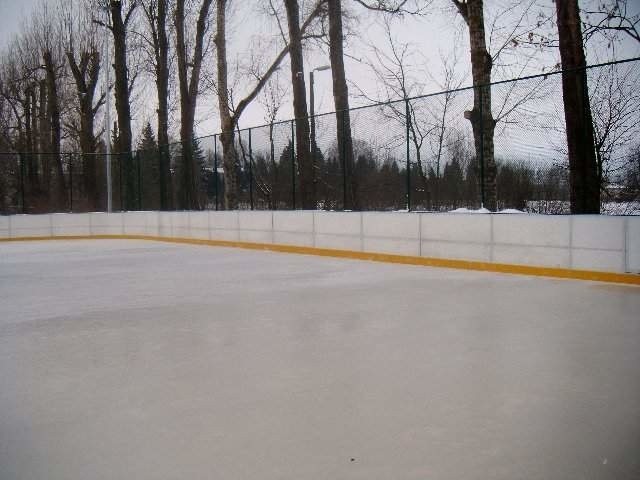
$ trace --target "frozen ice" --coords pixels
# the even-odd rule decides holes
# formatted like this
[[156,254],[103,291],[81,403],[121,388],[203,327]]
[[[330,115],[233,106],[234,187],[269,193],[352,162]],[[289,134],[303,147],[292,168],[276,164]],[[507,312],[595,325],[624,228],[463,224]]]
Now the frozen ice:
[[0,479],[315,479],[461,479],[640,478],[640,289],[629,286],[484,273],[214,247],[122,240],[0,243]]

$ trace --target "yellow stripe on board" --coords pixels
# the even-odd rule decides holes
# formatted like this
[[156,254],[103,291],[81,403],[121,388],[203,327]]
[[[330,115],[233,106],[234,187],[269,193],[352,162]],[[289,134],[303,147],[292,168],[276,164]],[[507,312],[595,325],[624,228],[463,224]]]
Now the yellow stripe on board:
[[74,235],[72,236],[54,236],[1,238],[0,242],[15,241],[66,240],[109,239],[146,240],[183,244],[205,245],[224,247],[228,247],[330,257],[374,261],[378,262],[469,270],[524,275],[604,282],[634,285],[640,285],[640,275],[627,273],[618,273],[550,267],[546,267],[461,260],[411,256],[309,247],[232,241],[166,237],[141,235]]

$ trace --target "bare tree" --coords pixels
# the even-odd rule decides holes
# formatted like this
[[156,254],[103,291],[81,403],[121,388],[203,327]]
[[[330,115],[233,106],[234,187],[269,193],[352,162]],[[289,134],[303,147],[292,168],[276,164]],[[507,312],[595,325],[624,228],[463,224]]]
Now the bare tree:
[[614,198],[614,192],[610,191],[610,186],[626,169],[631,148],[640,133],[640,95],[636,87],[640,79],[635,67],[623,64],[603,67],[594,72],[591,84],[590,101],[593,115],[595,147],[601,193],[609,199]]
[[200,81],[200,74],[205,51],[204,39],[209,27],[209,11],[213,0],[203,0],[198,11],[192,57],[188,58],[185,24],[185,0],[177,0],[175,12],[176,46],[181,112],[181,124],[180,135],[182,147],[182,168],[183,180],[181,192],[182,208],[191,209],[200,209],[198,194],[198,187],[199,181],[198,170],[192,150],[194,135],[195,112]]
[[61,33],[56,17],[49,4],[42,2],[32,18],[33,37],[42,60],[41,66],[44,72],[44,86],[46,86],[46,125],[48,132],[44,133],[47,137],[48,157],[53,160],[56,182],[56,197],[54,201],[57,209],[63,209],[66,205],[66,188],[63,165],[61,155],[62,126],[61,113],[61,80],[64,76],[65,62],[62,48]]
[[285,0],[289,32],[289,50],[294,112],[296,127],[296,153],[300,175],[300,191],[303,209],[315,209],[315,201],[313,193],[313,180],[314,174],[310,148],[310,134],[306,95],[305,77],[302,44],[302,35],[299,20],[300,15],[298,0]]
[[577,0],[567,0],[556,3],[556,8],[560,53],[563,71],[562,76],[563,97],[569,162],[571,213],[577,214],[592,213],[600,213],[600,187],[594,137],[593,124],[588,91],[585,56],[583,47],[579,8]]
[[230,103],[228,83],[228,74],[226,28],[227,0],[217,0],[216,19],[216,33],[215,40],[217,55],[217,88],[219,111],[222,133],[220,137],[223,148],[223,159],[225,194],[225,209],[236,209],[238,204],[237,179],[235,168],[235,159],[236,155],[234,141],[234,129],[238,121],[234,121]]
[[[346,202],[345,209],[360,209],[357,188],[357,180],[354,174],[354,157],[349,104],[349,95],[344,63],[344,37],[343,18],[345,14],[341,0],[327,0],[328,8],[329,38],[329,53],[332,72],[334,104],[336,115],[336,127],[338,148],[343,167],[344,173],[348,179],[344,195]],[[369,10],[390,14],[399,15],[407,13],[414,14],[422,14],[430,2],[399,0],[379,0],[373,1],[355,0],[356,4]]]
[[108,28],[112,35],[114,52],[113,66],[115,74],[115,85],[114,94],[118,121],[117,125],[118,133],[117,138],[116,151],[124,165],[123,169],[125,177],[125,208],[129,209],[134,206],[134,193],[132,156],[131,93],[136,75],[130,76],[128,61],[128,34],[134,13],[138,4],[136,0],[108,0],[108,4],[103,4],[99,2],[99,6],[108,8],[109,16],[109,23],[105,23],[98,19],[94,18],[94,22]]
[[618,34],[623,34],[640,43],[640,10],[632,11],[633,3],[630,9],[628,0],[598,0],[594,7],[588,6],[583,10],[583,34],[585,41],[598,34],[604,35],[607,40],[610,41],[618,36]]
[[433,158],[434,187],[433,192],[433,204],[438,208],[440,201],[440,186],[442,175],[442,170],[445,161],[444,156],[445,150],[450,142],[450,135],[456,131],[451,128],[452,104],[462,83],[462,79],[455,71],[458,58],[458,54],[455,48],[453,54],[448,58],[441,54],[442,62],[443,77],[442,82],[437,82],[443,93],[431,99],[435,108],[427,108],[430,118],[429,122],[432,127],[428,131],[429,144]]
[[[29,77],[29,72],[24,71],[18,57],[14,54],[7,54],[0,63],[0,93],[3,97],[5,109],[3,111],[2,122],[4,123],[7,134],[5,142],[13,149],[19,152],[27,150],[29,141],[26,135],[25,122],[26,118],[25,111],[28,107],[26,106],[27,101],[23,82]],[[18,40],[14,39],[10,45],[12,47],[9,52],[17,52]]]
[[128,28],[137,5],[136,0],[130,0],[123,5],[123,0],[109,0],[109,7],[111,25],[107,25],[112,34],[114,43],[114,55],[115,87],[115,99],[118,121],[118,143],[117,147],[119,153],[127,153],[132,151],[132,141],[130,99],[130,86],[129,70],[127,60],[127,36]]
[[358,209],[357,189],[354,171],[354,160],[349,103],[349,95],[344,64],[343,10],[341,0],[327,0],[328,6],[329,34],[329,50],[332,73],[334,103],[336,114],[336,124],[338,152],[342,162],[344,173],[348,180],[344,194],[347,204],[342,207],[346,209]]
[[474,138],[476,153],[483,165],[483,170],[485,201],[484,206],[490,210],[495,211],[497,207],[496,177],[497,171],[494,155],[494,140],[495,120],[492,114],[491,89],[490,85],[493,60],[487,49],[483,5],[483,0],[452,0],[458,11],[467,25],[469,30],[471,60],[474,89],[474,100],[473,109],[465,113],[465,117],[471,122]]
[[7,99],[14,108],[16,113],[14,126],[18,128],[18,140],[22,150],[21,155],[21,167],[26,167],[27,186],[31,192],[37,192],[39,188],[37,155],[35,153],[39,151],[40,139],[46,137],[45,143],[47,149],[50,139],[50,130],[40,131],[38,121],[41,112],[46,115],[46,103],[38,105],[37,91],[41,86],[46,92],[46,84],[42,81],[41,52],[31,29],[26,28],[24,33],[15,39],[11,47],[11,52],[6,60],[9,67],[6,71],[7,91],[9,95]]
[[[419,179],[418,191],[422,193],[416,203],[427,202],[426,208],[439,208],[439,186],[447,143],[451,128],[452,104],[463,79],[456,71],[458,63],[458,51],[456,47],[447,57],[441,53],[441,79],[437,79],[431,71],[416,67],[425,65],[428,61],[417,52],[412,43],[400,41],[393,33],[391,23],[392,17],[386,16],[383,20],[386,45],[372,45],[373,59],[367,62],[375,76],[382,95],[374,98],[361,92],[366,99],[379,103],[380,111],[384,118],[391,121],[401,128],[398,134],[389,139],[394,148],[400,147],[405,143],[407,126],[411,145],[411,157],[415,164]],[[426,98],[421,97],[426,93],[428,82],[436,85],[444,93]]]
[[269,160],[271,177],[268,182],[262,182],[262,186],[259,186],[268,200],[269,209],[277,209],[279,199],[277,195],[277,189],[279,174],[279,169],[276,161],[275,152],[274,131],[275,123],[278,117],[279,112],[282,107],[286,93],[285,89],[281,83],[278,73],[276,72],[270,79],[265,86],[259,100],[265,113],[264,119],[269,129]]
[[[235,130],[242,114],[250,103],[255,99],[282,62],[289,52],[289,45],[285,45],[276,56],[269,66],[261,73],[255,72],[256,82],[245,96],[234,106],[229,86],[229,71],[227,55],[227,40],[226,35],[228,0],[218,0],[216,7],[216,33],[214,41],[217,55],[217,79],[215,88],[217,93],[221,128],[222,131],[220,137],[223,149],[223,159],[225,190],[225,208],[234,210],[238,205],[238,181],[236,169]],[[302,36],[317,17],[323,12],[324,0],[318,0],[300,28]]]
[[104,94],[96,100],[95,96],[99,78],[101,63],[96,27],[87,13],[82,7],[76,9],[74,2],[60,4],[63,10],[64,40],[64,46],[66,55],[75,85],[78,105],[80,124],[76,129],[79,139],[80,148],[83,155],[83,171],[84,187],[89,196],[89,207],[96,209],[100,201],[97,181],[98,175],[95,152],[97,151],[97,137],[94,130],[95,117],[105,100]]
[[[514,66],[522,73],[535,51],[543,41],[538,31],[546,26],[548,19],[542,20],[538,18],[532,21],[529,17],[535,10],[536,0],[514,0],[501,7],[486,24],[484,0],[451,0],[456,9],[466,24],[469,36],[472,79],[474,87],[474,101],[472,110],[465,112],[465,116],[471,123],[476,151],[476,157],[480,164],[484,181],[481,186],[484,193],[484,206],[493,212],[497,207],[497,186],[496,181],[497,169],[495,159],[494,138],[496,123],[505,112],[505,107],[509,113],[514,110],[513,105],[507,107],[508,102],[503,102],[500,114],[495,118],[492,113],[493,103],[491,87],[492,73],[495,67],[499,66],[507,70]],[[535,47],[527,50],[523,47]]]
[[170,62],[169,53],[170,47],[167,29],[167,23],[169,7],[169,0],[142,0],[141,5],[149,31],[149,35],[145,37],[146,44],[151,47],[152,55],[152,68],[155,80],[158,104],[157,113],[157,130],[159,153],[160,208],[164,210],[171,209],[173,197],[168,147],[169,141],[169,128]]

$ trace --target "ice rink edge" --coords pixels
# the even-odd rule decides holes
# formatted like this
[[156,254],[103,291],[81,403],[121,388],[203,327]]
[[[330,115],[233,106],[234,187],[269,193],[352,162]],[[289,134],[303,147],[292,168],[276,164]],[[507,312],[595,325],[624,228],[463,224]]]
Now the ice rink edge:
[[640,286],[640,275],[631,273],[620,273],[551,267],[486,262],[452,259],[414,256],[369,252],[278,244],[272,244],[237,241],[216,240],[140,235],[118,234],[108,234],[106,235],[67,235],[0,238],[0,242],[39,241],[109,239],[134,240],[144,240],[183,244],[203,245],[268,251],[339,258],[441,268],[447,268],[544,277],[635,285]]

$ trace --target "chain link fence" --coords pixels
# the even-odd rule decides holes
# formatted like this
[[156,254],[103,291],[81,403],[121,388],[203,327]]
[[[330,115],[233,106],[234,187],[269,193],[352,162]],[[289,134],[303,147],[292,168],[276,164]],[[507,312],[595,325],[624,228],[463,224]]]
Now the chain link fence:
[[[480,89],[472,87],[353,109],[349,111],[318,115],[311,119],[310,153],[302,154],[296,144],[296,120],[290,120],[234,132],[232,162],[225,166],[222,143],[219,135],[194,139],[189,145],[174,144],[110,156],[113,211],[146,210],[225,209],[226,178],[231,168],[237,181],[237,204],[240,209],[292,210],[302,208],[302,195],[310,195],[317,210],[437,211],[474,210],[487,205],[487,197],[495,191],[495,210],[554,214],[569,213],[569,181],[561,71],[497,83]],[[587,72],[601,190],[602,214],[640,214],[640,94],[636,86],[640,81],[640,61],[635,60],[588,67]],[[0,154],[0,214],[107,211],[106,154],[12,152]],[[480,121],[494,124],[492,136],[484,129],[475,138],[471,120],[476,94],[491,96],[491,115],[480,114]],[[312,178],[305,182],[301,174],[303,162],[312,162]],[[347,137],[350,129],[351,142],[339,140]]]

